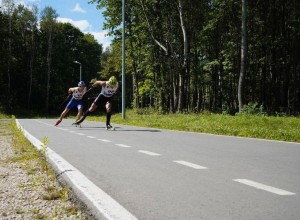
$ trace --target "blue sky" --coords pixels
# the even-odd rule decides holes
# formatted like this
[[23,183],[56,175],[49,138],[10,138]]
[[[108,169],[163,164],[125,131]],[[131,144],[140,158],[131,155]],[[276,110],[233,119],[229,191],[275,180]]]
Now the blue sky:
[[79,28],[83,33],[91,33],[99,43],[103,44],[104,49],[109,45],[112,39],[111,37],[106,37],[107,30],[103,30],[103,25],[104,19],[100,10],[96,9],[96,4],[88,4],[89,0],[16,0],[15,3],[17,4],[21,3],[29,7],[33,4],[38,5],[39,12],[45,8],[46,6],[50,6],[55,9],[58,15],[59,15],[57,20],[60,22],[68,22]]

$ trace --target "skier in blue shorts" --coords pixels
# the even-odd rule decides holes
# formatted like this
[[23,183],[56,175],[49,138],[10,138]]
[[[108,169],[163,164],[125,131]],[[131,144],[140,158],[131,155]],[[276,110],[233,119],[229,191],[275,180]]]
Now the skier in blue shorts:
[[90,113],[94,111],[99,106],[105,106],[106,112],[106,129],[111,129],[112,127],[110,124],[111,115],[112,109],[112,98],[117,91],[119,86],[117,80],[115,76],[111,76],[108,81],[96,81],[93,85],[93,87],[100,86],[102,87],[100,93],[94,101],[90,107],[83,115],[81,119],[76,121],[74,124],[76,125],[80,125]]
[[78,87],[69,88],[68,93],[71,94],[72,92],[72,97],[71,99],[64,110],[61,114],[58,120],[56,121],[55,126],[56,126],[61,123],[62,120],[71,109],[76,106],[78,110],[77,117],[76,115],[76,120],[78,120],[81,116],[83,112],[83,107],[82,98],[83,96],[86,92],[86,86],[83,80],[78,83]]

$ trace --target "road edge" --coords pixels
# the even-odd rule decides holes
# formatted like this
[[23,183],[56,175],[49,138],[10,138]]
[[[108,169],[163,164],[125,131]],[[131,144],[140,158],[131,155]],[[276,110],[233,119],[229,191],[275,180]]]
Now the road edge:
[[[93,183],[78,170],[47,146],[46,151],[46,156],[49,163],[56,173],[58,177],[63,179],[65,183],[69,186],[78,199],[85,204],[93,216],[94,215],[97,219],[118,220],[137,220],[137,218],[101,189]],[[15,119],[18,129],[22,131],[23,134],[31,143],[34,146],[39,150],[45,149],[43,143],[33,136],[27,131],[22,126],[18,120],[19,119]]]

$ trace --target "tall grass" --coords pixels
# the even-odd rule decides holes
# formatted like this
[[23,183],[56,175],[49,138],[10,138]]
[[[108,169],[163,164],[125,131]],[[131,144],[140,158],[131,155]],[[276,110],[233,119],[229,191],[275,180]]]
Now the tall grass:
[[[122,119],[121,114],[114,114],[111,120],[112,124],[122,124],[146,127],[166,129],[183,131],[207,133],[214,134],[236,136],[258,138],[276,140],[296,142],[300,142],[300,117],[284,117],[266,116],[246,115],[234,116],[218,114],[160,114],[153,111],[142,111],[126,110],[126,119]],[[105,115],[99,117],[93,116],[86,118],[89,120],[100,121],[105,122]]]

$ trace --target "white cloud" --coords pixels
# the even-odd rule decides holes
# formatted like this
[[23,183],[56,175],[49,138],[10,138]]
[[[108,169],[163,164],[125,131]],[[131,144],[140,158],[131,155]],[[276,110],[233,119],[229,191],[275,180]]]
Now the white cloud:
[[25,5],[25,7],[28,3],[31,4],[37,4],[41,2],[41,0],[19,0],[15,1],[16,5],[21,4],[21,5]]
[[110,37],[106,36],[107,35],[107,31],[104,31],[100,32],[88,32],[93,35],[98,42],[99,43],[103,45],[103,49],[105,50],[105,48],[110,46],[111,42]]
[[86,11],[80,7],[79,3],[76,3],[75,7],[73,7],[75,8],[71,10],[74,12],[86,13]]
[[86,20],[81,20],[75,21],[69,18],[62,18],[60,17],[56,19],[59,20],[57,21],[64,23],[70,23],[81,30],[82,32],[87,31],[90,29],[91,29],[91,27],[90,23]]
[[98,43],[102,44],[104,49],[107,47],[109,47],[111,43],[111,41],[110,37],[106,36],[107,35],[107,31],[98,32],[94,31],[89,31],[93,28],[87,20],[83,20],[75,21],[69,18],[63,18],[59,17],[57,20],[60,22],[65,23],[70,23],[76,27],[80,29],[80,31],[84,33],[85,34],[89,33],[92,34]]

